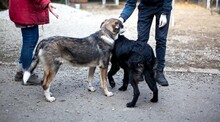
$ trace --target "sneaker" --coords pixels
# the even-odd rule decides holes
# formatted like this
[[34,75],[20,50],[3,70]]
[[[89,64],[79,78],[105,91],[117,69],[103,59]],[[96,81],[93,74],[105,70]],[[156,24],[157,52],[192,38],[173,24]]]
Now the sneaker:
[[[41,84],[40,80],[39,80],[37,75],[36,74],[32,74],[30,78],[29,79],[26,84],[23,84],[23,82],[22,83],[22,85],[42,85]],[[20,81],[18,82],[22,81],[23,81],[23,76],[23,71],[19,71],[21,72],[17,72],[15,76],[15,81]]]
[[156,81],[162,86],[168,86],[169,85],[168,82],[165,77],[163,71],[156,71]]
[[15,77],[15,81],[22,81],[23,77],[23,71],[20,71],[16,73]]

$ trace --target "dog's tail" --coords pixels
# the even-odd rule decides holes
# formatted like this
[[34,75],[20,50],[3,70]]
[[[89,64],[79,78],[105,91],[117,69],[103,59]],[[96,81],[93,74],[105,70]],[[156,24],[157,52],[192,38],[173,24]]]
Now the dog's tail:
[[26,84],[30,77],[32,73],[36,67],[39,62],[39,56],[38,58],[37,54],[35,54],[32,60],[32,62],[29,68],[27,69],[29,70],[24,71],[23,79],[23,83]]
[[35,53],[32,59],[32,62],[29,68],[27,69],[29,70],[24,71],[23,80],[23,84],[26,84],[29,79],[31,76],[31,75],[35,69],[39,62],[39,56],[41,52],[41,50],[44,46],[44,43],[40,42],[37,47],[35,51]]

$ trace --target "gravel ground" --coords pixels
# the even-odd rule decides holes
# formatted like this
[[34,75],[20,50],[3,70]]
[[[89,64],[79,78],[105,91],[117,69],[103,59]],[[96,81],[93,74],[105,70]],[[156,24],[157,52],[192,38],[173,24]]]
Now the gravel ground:
[[[117,90],[122,84],[122,70],[115,77],[117,84],[115,89],[108,88],[114,93],[114,97],[105,97],[100,86],[100,77],[97,69],[94,80],[94,85],[98,90],[95,92],[88,92],[86,86],[87,73],[88,69],[86,68],[69,67],[68,65],[63,65],[59,71],[52,85],[51,91],[57,99],[54,103],[46,102],[43,96],[43,89],[39,86],[22,86],[20,82],[14,82],[13,78],[16,70],[16,64],[21,45],[20,30],[15,27],[8,17],[8,11],[4,11],[0,12],[0,92],[0,121],[7,122],[14,122],[20,121],[24,122],[35,121],[81,121],[85,122],[92,121],[115,121],[119,122],[148,121],[153,121],[157,122],[162,121],[173,122],[178,121],[219,122],[220,120],[220,65],[220,23],[220,19],[219,15],[210,15],[209,11],[203,8],[189,4],[177,4],[174,8],[175,26],[170,28],[168,39],[167,60],[166,76],[170,83],[169,87],[159,87],[159,103],[150,103],[152,94],[144,81],[139,84],[141,94],[135,108],[126,108],[126,103],[131,100],[133,91],[130,85],[126,92],[121,92]],[[56,4],[59,15],[59,20],[52,16],[51,21],[49,25],[40,26],[40,39],[55,35],[61,35],[77,37],[84,37],[98,30],[101,23],[104,19],[119,16],[124,3],[117,7],[112,6],[104,7],[96,3],[89,6],[83,5],[81,10],[76,9],[67,6]],[[129,38],[136,39],[136,31],[137,9],[125,24],[126,30],[125,35]],[[154,24],[153,26],[150,41],[150,45],[155,46],[154,35]],[[35,70],[41,79],[43,74],[41,66]]]

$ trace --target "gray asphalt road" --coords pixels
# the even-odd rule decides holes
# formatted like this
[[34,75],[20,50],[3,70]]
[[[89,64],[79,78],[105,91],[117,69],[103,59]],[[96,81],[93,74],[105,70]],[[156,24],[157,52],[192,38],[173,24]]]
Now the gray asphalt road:
[[[166,72],[167,78],[171,86],[165,87],[158,86],[159,90],[159,103],[151,103],[150,100],[152,96],[152,93],[145,82],[140,82],[139,87],[141,93],[135,108],[127,108],[125,103],[131,101],[133,93],[132,87],[130,85],[127,91],[123,92],[117,90],[122,84],[122,70],[115,77],[117,84],[115,89],[108,88],[115,94],[111,97],[105,97],[100,85],[99,71],[97,69],[93,84],[98,90],[95,92],[89,92],[85,81],[87,76],[87,68],[72,68],[67,65],[63,65],[61,68],[52,85],[51,90],[56,99],[56,101],[52,103],[46,102],[46,101],[43,95],[43,90],[41,86],[22,86],[20,82],[13,81],[12,75],[14,72],[15,66],[0,66],[0,78],[1,76],[0,85],[0,120],[3,122],[12,122],[49,121],[53,121],[58,122],[62,121],[85,122],[132,122],[136,121],[137,122],[141,121],[145,122],[149,121],[158,122],[174,122],[178,121],[185,122],[183,121],[198,122],[219,122],[220,118],[220,75],[198,73]],[[42,76],[42,69],[38,68],[36,73]]]

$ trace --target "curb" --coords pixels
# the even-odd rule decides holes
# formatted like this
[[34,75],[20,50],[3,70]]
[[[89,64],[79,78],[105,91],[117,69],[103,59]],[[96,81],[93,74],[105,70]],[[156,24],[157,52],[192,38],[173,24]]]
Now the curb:
[[166,66],[165,71],[174,72],[182,72],[197,73],[203,73],[216,74],[220,74],[220,73],[219,69],[215,69],[205,68],[197,68],[191,67],[185,68],[179,67],[181,68],[167,67]]

